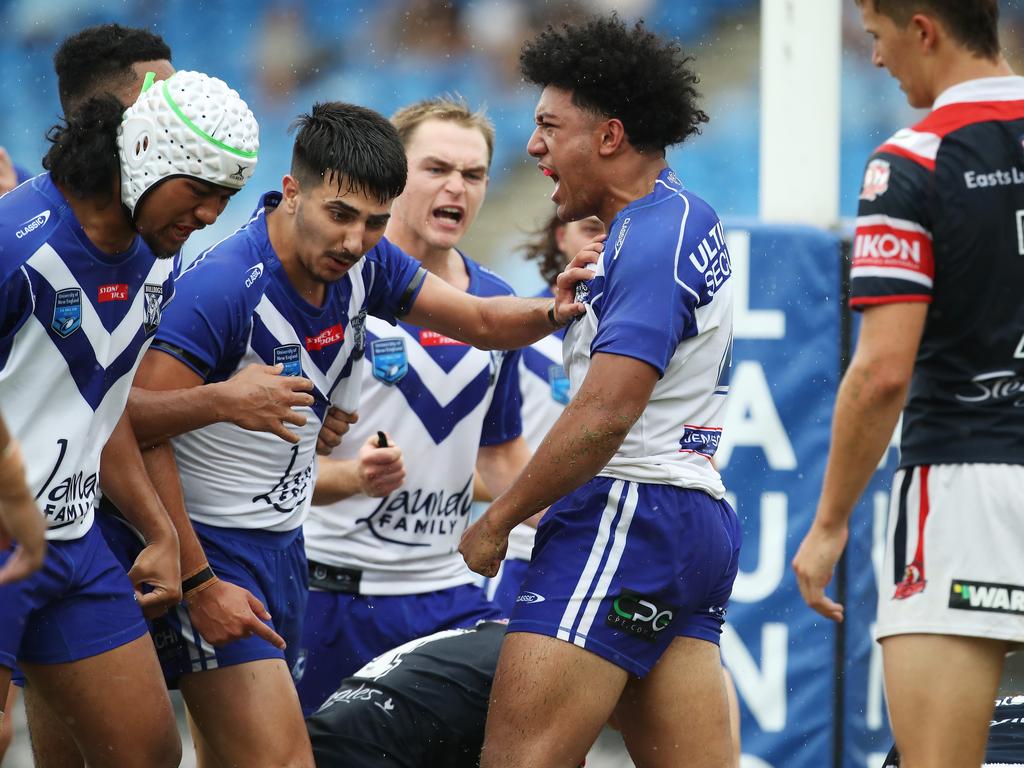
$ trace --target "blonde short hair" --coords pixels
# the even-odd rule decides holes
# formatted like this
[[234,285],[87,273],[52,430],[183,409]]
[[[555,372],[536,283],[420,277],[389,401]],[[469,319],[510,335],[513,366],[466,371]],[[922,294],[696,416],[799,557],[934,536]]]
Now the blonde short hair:
[[407,149],[413,134],[418,126],[429,120],[451,121],[465,127],[478,130],[485,139],[488,155],[487,163],[489,167],[493,158],[495,135],[494,125],[486,115],[484,107],[473,112],[464,98],[458,95],[446,95],[421,100],[400,109],[392,115],[391,120],[396,129],[403,144]]

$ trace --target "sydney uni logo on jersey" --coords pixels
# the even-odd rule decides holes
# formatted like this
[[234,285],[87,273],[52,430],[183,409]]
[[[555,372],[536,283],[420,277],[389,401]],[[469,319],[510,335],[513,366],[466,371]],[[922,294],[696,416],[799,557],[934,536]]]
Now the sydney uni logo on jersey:
[[46,224],[50,216],[50,210],[47,209],[19,225],[19,227],[15,234],[16,239],[21,239]]
[[371,533],[381,540],[412,547],[427,547],[439,544],[448,545],[457,545],[459,535],[465,527],[472,502],[472,476],[458,492],[446,494],[442,491],[425,492],[421,489],[411,490],[402,489],[382,499],[370,515],[356,522],[366,522]]
[[50,327],[60,338],[66,338],[79,329],[82,322],[82,304],[81,291],[78,287],[59,290],[55,296],[54,309]]
[[676,608],[659,602],[653,598],[645,596],[624,588],[618,597],[613,600],[610,611],[607,615],[606,622],[608,626],[628,632],[650,642],[654,642],[660,633],[666,629],[672,621]]

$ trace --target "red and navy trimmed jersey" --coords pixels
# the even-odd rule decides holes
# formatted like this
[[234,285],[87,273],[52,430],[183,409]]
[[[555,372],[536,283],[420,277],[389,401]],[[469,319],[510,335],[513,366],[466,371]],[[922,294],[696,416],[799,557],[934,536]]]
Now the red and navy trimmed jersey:
[[932,113],[912,128],[901,130],[877,149],[868,164],[861,193],[853,255],[851,306],[856,309],[897,302],[924,302],[930,305],[904,412],[901,466],[940,463],[1024,463],[1024,113],[1024,77],[1000,77],[968,81],[949,88],[936,101]]

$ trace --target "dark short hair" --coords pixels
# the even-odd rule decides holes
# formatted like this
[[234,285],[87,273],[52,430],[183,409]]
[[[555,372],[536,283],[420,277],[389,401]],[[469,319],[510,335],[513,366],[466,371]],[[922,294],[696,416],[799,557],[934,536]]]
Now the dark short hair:
[[999,15],[998,0],[855,0],[859,6],[869,2],[875,12],[889,17],[900,26],[905,26],[914,14],[920,13],[938,18],[949,35],[974,54],[993,60],[999,56],[998,21]]
[[110,94],[100,94],[89,99],[63,118],[62,122],[50,128],[46,136],[51,145],[42,161],[43,167],[50,172],[53,180],[66,188],[73,197],[111,199],[119,191],[114,187],[120,171],[117,143],[117,132],[122,120],[123,106],[117,98]]
[[171,59],[171,50],[164,40],[158,35],[143,29],[127,27],[112,23],[89,27],[65,39],[56,51],[53,61],[58,80],[60,102],[65,113],[75,109],[86,100],[102,92],[115,90],[133,76],[132,64],[143,61]]
[[310,113],[301,115],[291,124],[291,131],[297,128],[290,173],[304,185],[315,186],[333,175],[339,185],[345,184],[348,191],[357,191],[384,203],[399,196],[405,187],[407,176],[407,163],[404,147],[394,126],[379,113],[363,107],[337,102],[315,103]]
[[563,25],[559,31],[551,26],[524,45],[520,58],[521,71],[526,81],[543,87],[552,86],[570,91],[575,105],[596,114],[621,120],[630,144],[641,152],[660,152],[700,131],[700,124],[708,122],[708,115],[698,107],[697,75],[690,69],[691,57],[685,56],[677,43],[663,40],[645,28],[642,19],[629,29],[614,15],[594,18],[580,25]]

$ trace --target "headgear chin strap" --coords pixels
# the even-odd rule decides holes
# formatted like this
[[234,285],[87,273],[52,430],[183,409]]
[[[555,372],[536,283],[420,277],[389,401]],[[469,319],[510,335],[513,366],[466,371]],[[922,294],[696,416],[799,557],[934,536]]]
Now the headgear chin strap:
[[228,188],[240,189],[251,176],[256,165],[259,145],[257,121],[240,95],[220,79],[192,71],[178,71],[166,80],[153,82],[149,75],[137,102],[127,109],[118,131],[118,146],[121,169],[122,202],[127,206],[134,221],[138,204],[147,192],[160,182],[175,176],[189,176]]

